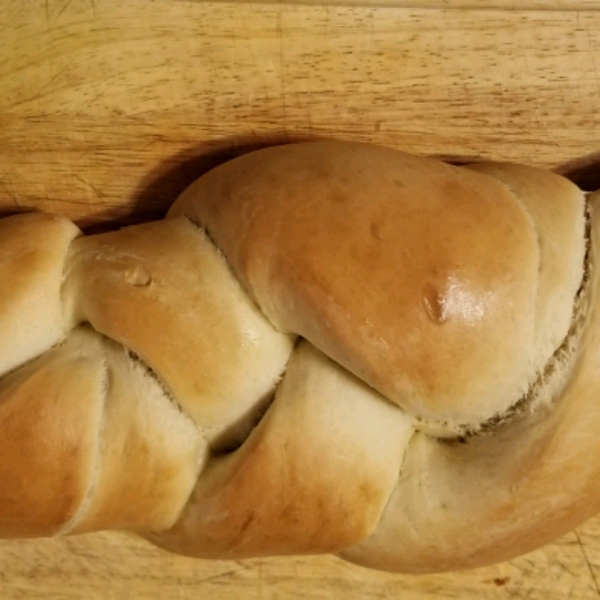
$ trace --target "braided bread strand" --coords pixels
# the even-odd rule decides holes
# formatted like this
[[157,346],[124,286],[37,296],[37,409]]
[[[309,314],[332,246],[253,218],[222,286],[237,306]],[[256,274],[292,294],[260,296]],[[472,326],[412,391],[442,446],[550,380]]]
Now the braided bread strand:
[[597,469],[590,458],[597,449],[595,386],[600,364],[596,305],[597,201],[560,176],[524,166],[487,163],[460,167],[365,144],[314,142],[259,150],[214,169],[187,189],[162,220],[86,237],[69,220],[37,212],[0,220],[0,537],[34,537],[130,528],[166,549],[198,557],[223,558],[330,552],[365,566],[396,571],[427,572],[478,566],[505,559],[545,544],[600,511]]

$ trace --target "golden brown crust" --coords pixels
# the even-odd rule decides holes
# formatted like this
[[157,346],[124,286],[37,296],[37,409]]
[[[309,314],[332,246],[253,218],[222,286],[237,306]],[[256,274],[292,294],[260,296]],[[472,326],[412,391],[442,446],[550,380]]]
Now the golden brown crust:
[[465,167],[491,176],[502,182],[521,203],[531,218],[535,230],[540,253],[536,299],[535,346],[546,356],[559,346],[569,327],[572,316],[572,299],[582,281],[585,248],[581,241],[584,227],[584,202],[583,193],[569,181],[558,175],[530,167],[520,165],[497,163],[480,163]]
[[87,499],[69,533],[82,533],[110,528],[141,530],[166,528],[172,526],[190,495],[206,456],[206,445],[193,422],[166,396],[158,383],[148,375],[144,368],[128,356],[124,348],[103,338],[103,359],[106,371],[106,386],[102,421],[99,433],[99,453],[92,486]]
[[80,233],[76,226],[65,219],[45,214],[23,214],[0,219],[0,309],[0,376],[17,366],[30,360],[64,339],[68,330],[63,323],[60,290],[63,274],[65,258],[70,243]]
[[84,502],[92,481],[98,450],[98,436],[105,390],[105,371],[102,360],[82,336],[75,333],[62,345],[6,376],[0,381],[0,426],[1,436],[0,485],[0,535],[4,537],[35,537],[53,535],[68,527]]
[[591,241],[586,234],[585,199],[581,191],[562,177],[522,166],[488,163],[460,167],[364,144],[322,142],[265,149],[240,158],[209,172],[181,195],[165,220],[84,238],[70,222],[46,215],[25,215],[0,221],[0,282],[0,336],[0,537],[21,537],[127,527],[166,548],[193,556],[233,558],[279,554],[331,552],[373,568],[418,572],[471,567],[509,558],[545,543],[600,510],[599,474],[592,458],[600,448],[594,388],[600,367],[599,285],[600,196],[591,200]]
[[374,568],[406,572],[430,572],[478,567],[510,559],[540,547],[585,522],[600,510],[600,468],[595,458],[600,451],[597,424],[600,414],[597,392],[600,382],[600,272],[597,268],[600,257],[600,194],[590,201],[592,278],[582,289],[587,295],[582,307],[579,339],[572,340],[577,347],[575,359],[552,374],[558,393],[551,398],[553,402],[506,423],[491,434],[472,439],[467,444],[442,442],[424,435],[416,434],[407,450],[402,473],[378,528],[369,539],[342,552],[343,558]]
[[182,217],[124,228],[118,231],[80,239],[73,243],[68,261],[67,278],[64,286],[66,303],[76,322],[89,321],[96,330],[124,345],[152,369],[166,390],[204,431],[213,430],[211,436],[242,415],[260,398],[271,391],[284,369],[292,348],[293,340],[274,331],[231,276],[223,259],[202,232]]
[[[529,214],[504,185],[486,175],[386,149],[360,144],[314,143],[267,149],[247,155],[213,170],[186,190],[171,209],[171,214],[186,214],[206,228],[238,276],[277,328],[298,333],[438,433],[456,434],[508,409],[525,393],[533,378],[551,356],[554,347],[539,352],[535,342],[536,302],[540,257],[535,227]],[[555,304],[569,316],[575,289],[547,290]],[[583,255],[583,221],[580,216],[578,236],[578,257]],[[569,324],[562,319],[554,337],[563,338]],[[582,203],[570,211],[582,212]]]
[[[384,399],[305,342],[301,342],[294,354],[273,404],[266,415],[241,448],[232,454],[215,458],[200,478],[190,501],[173,529],[151,537],[152,541],[166,548],[190,555],[217,558],[238,558],[274,554],[296,554],[334,552],[365,538],[376,527],[396,480],[405,446],[412,432],[410,421]],[[336,448],[332,453],[331,444],[334,439]]]

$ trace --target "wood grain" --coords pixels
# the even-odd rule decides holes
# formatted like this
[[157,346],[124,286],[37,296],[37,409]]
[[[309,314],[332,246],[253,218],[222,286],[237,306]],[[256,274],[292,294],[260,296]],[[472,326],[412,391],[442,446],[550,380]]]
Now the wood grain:
[[226,600],[332,599],[363,600],[400,598],[404,600],[504,600],[510,598],[533,600],[593,600],[599,597],[597,581],[600,524],[596,519],[579,533],[572,533],[553,545],[509,563],[462,573],[422,576],[405,576],[374,571],[350,565],[332,556],[258,559],[232,562],[196,560],[167,553],[129,535],[111,532],[58,540],[0,541],[0,558],[3,568],[0,574],[0,597],[15,600],[76,600],[137,600],[141,599],[184,600],[199,598]]
[[[254,147],[294,139],[325,137],[370,141],[458,160],[488,158],[512,160],[563,170],[595,163],[600,149],[599,124],[600,13],[594,12],[599,2],[529,1],[529,8],[562,8],[554,11],[455,10],[463,1],[415,2],[420,8],[333,7],[298,5],[212,4],[189,0],[0,0],[0,214],[37,208],[69,216],[90,230],[159,216],[186,185],[216,163]],[[0,598],[105,599],[253,599],[312,598],[493,599],[589,599],[599,597],[600,523],[598,519],[546,548],[507,564],[465,573],[423,577],[406,577],[361,569],[330,557],[276,558],[229,563],[199,561],[167,554],[128,534],[107,533],[57,540],[0,541]],[[518,3],[496,0],[495,8],[515,7]],[[588,179],[600,185],[600,176],[587,169]]]
[[2,41],[0,74],[0,192],[8,209],[44,208],[70,214],[80,224],[141,219],[161,214],[183,186],[217,161],[246,147],[282,140],[320,136],[372,141],[433,155],[463,159],[490,158],[515,160],[553,168],[597,152],[599,121],[600,13],[428,10],[208,4],[200,2],[79,0],[3,0],[0,22]]
[[[600,10],[600,2],[596,0],[241,0],[239,1],[273,4],[295,4],[341,6],[352,6],[363,7],[367,6],[413,8],[487,10],[492,9],[525,11],[534,10],[573,11],[595,11]],[[222,0],[230,3],[233,0]]]

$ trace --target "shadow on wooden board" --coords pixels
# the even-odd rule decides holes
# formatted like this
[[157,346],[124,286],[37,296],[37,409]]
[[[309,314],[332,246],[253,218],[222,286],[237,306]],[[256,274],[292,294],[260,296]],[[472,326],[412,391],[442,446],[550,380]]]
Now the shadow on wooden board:
[[[213,168],[236,157],[261,148],[295,142],[328,139],[324,137],[289,135],[284,132],[266,137],[238,137],[199,144],[165,160],[141,182],[133,200],[132,217],[138,222],[152,219],[161,218],[181,192],[194,181]],[[594,191],[600,188],[600,151],[591,155],[583,157],[560,166],[556,171],[568,178],[585,191]],[[474,162],[472,158],[461,157],[435,156],[441,160],[457,165]],[[159,206],[162,213],[148,213],[147,206]],[[106,226],[97,224],[96,229]]]
[[[190,184],[213,168],[235,158],[259,149],[289,143],[322,139],[314,136],[290,135],[282,132],[260,137],[252,136],[227,138],[198,144],[164,160],[157,168],[149,173],[141,182],[133,198],[132,209],[136,219],[140,222],[154,218],[161,218],[175,200]],[[159,207],[160,213],[148,214],[147,206]]]
[[[171,205],[187,186],[210,170],[232,159],[252,151],[271,146],[297,142],[321,140],[328,138],[305,135],[292,135],[282,132],[262,137],[251,136],[228,138],[200,143],[170,157],[166,157],[157,168],[149,172],[139,185],[132,199],[130,213],[116,223],[109,213],[105,215],[99,214],[96,223],[83,229],[86,234],[90,234],[113,230],[123,226],[162,218]],[[594,191],[600,188],[600,151],[559,166],[556,171],[570,179],[585,191]],[[473,162],[472,157],[435,156],[435,158],[457,165]],[[0,210],[0,218],[18,213],[18,210]]]
[[588,192],[595,191],[600,189],[600,151],[580,158],[560,166],[556,171],[568,178],[576,184],[583,190]]

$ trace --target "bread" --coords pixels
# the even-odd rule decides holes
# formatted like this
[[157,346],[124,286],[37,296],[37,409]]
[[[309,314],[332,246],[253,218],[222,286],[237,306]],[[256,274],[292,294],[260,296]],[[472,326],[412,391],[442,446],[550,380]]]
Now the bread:
[[585,193],[560,175],[513,164],[481,163],[459,167],[378,146],[319,141],[256,150],[213,169],[185,190],[162,220],[86,237],[67,219],[42,213],[20,214],[0,221],[0,538],[70,535],[106,529],[128,529],[167,550],[201,558],[236,559],[257,556],[330,553],[374,569],[418,573],[470,568],[505,560],[550,542],[600,511],[600,450],[598,386],[600,375],[599,275],[594,267],[600,244],[600,196]]

